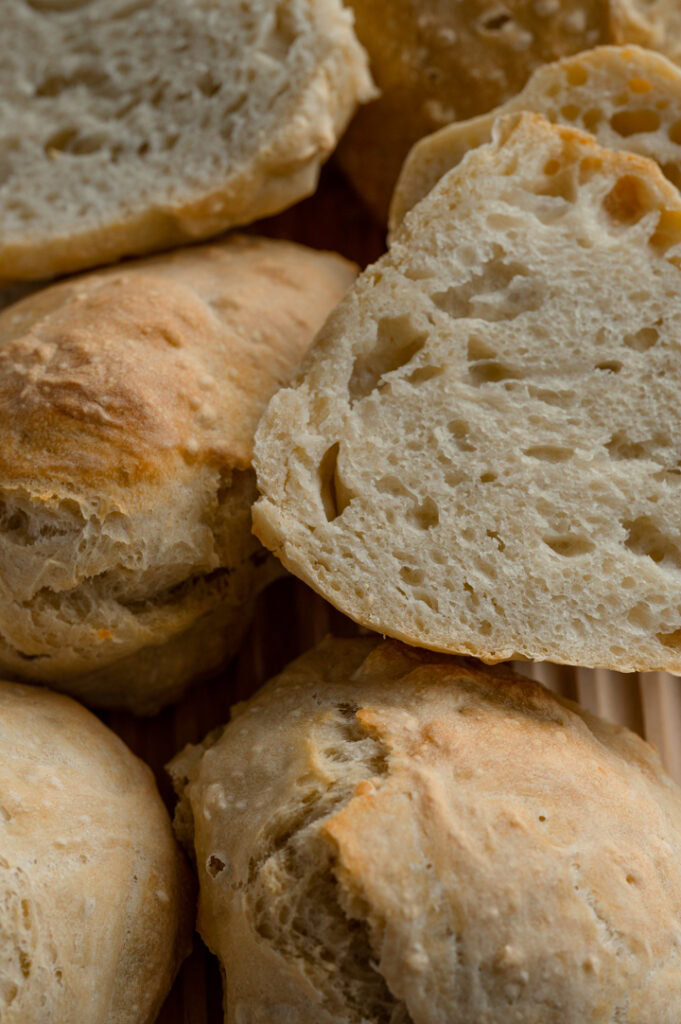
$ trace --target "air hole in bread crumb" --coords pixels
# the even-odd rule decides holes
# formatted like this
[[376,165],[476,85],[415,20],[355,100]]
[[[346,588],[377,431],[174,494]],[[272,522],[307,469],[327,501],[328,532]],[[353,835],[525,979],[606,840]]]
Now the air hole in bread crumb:
[[541,388],[531,384],[528,387],[528,392],[531,397],[548,405],[562,408],[566,408],[570,406],[574,403],[576,397],[576,393],[572,391],[558,391],[551,389]]
[[581,64],[569,64],[566,69],[566,76],[568,83],[572,86],[576,87],[585,85],[588,80],[588,74],[586,68]]
[[648,243],[662,255],[671,247],[681,244],[681,211],[676,209],[664,209],[660,213],[656,228]]
[[664,563],[681,569],[681,552],[676,543],[663,533],[650,517],[644,516],[622,524],[627,533],[625,544],[628,549],[637,554],[648,557],[657,564]]
[[553,463],[562,462],[566,462],[574,456],[574,449],[552,445],[546,445],[544,446],[535,446],[524,450],[523,454],[529,457],[542,461]]
[[560,112],[562,117],[569,122],[575,122],[579,116],[580,111],[578,106],[574,104],[567,104],[562,107]]
[[576,557],[587,554],[594,550],[595,546],[593,542],[587,537],[576,535],[564,535],[560,536],[548,536],[543,538],[545,544],[561,557]]
[[658,641],[665,646],[673,650],[677,651],[681,650],[681,628],[669,633],[658,633],[657,636]]
[[458,448],[462,451],[474,451],[474,446],[467,440],[468,430],[468,425],[464,420],[458,419],[452,419],[448,425],[448,429],[455,440]]
[[474,386],[481,386],[485,384],[496,383],[507,380],[522,379],[522,376],[510,367],[497,361],[491,361],[475,364],[469,368],[469,375]]
[[650,453],[645,443],[631,441],[624,432],[620,432],[615,433],[609,442],[605,446],[611,456],[616,459],[644,459],[650,457]]
[[659,339],[659,331],[654,327],[644,327],[633,333],[625,335],[622,342],[628,347],[636,351],[645,352],[655,345]]
[[482,473],[479,478],[481,483],[489,483],[493,482],[497,480],[497,474],[491,471],[487,471]]
[[431,529],[439,523],[439,510],[437,505],[430,497],[426,497],[422,502],[411,508],[407,514],[407,519],[414,525],[423,530]]
[[328,522],[332,522],[340,516],[350,502],[343,494],[337,472],[337,462],[341,443],[337,442],[328,449],[321,461],[319,467],[319,480],[320,496],[324,511]]
[[78,129],[74,128],[61,130],[50,137],[45,144],[45,150],[48,155],[61,152],[76,156],[89,155],[97,152],[106,146],[106,139],[100,135],[81,135]]
[[353,403],[369,395],[381,384],[382,378],[408,364],[424,346],[427,339],[426,335],[416,329],[409,315],[404,315],[394,318],[382,318],[378,324],[375,346],[368,352],[359,354],[355,360],[348,387],[351,402]]
[[480,633],[484,636],[489,636],[492,631],[492,627],[491,623],[487,620],[483,620],[480,624],[479,629]]
[[668,134],[671,142],[677,145],[681,145],[681,120],[678,120],[671,125],[668,131]]
[[644,109],[625,109],[615,112],[610,118],[610,124],[614,131],[622,137],[628,137],[637,134],[642,134],[657,131],[660,126],[660,115],[656,110],[643,108]]
[[407,381],[411,384],[418,384],[423,383],[436,377],[441,376],[444,372],[443,367],[433,366],[424,366],[416,369],[407,377]]
[[651,623],[650,608],[645,604],[639,603],[630,610],[627,616],[628,622],[632,625],[647,631],[650,627]]
[[402,580],[410,585],[417,585],[423,583],[424,574],[422,570],[418,570],[405,566],[400,571],[400,576]]
[[493,359],[496,357],[496,352],[487,345],[483,340],[476,336],[470,336],[467,347],[467,358],[469,362],[475,362]]
[[397,476],[389,475],[381,478],[376,482],[376,489],[382,493],[400,497],[411,496],[411,493],[402,483]]
[[612,222],[622,225],[632,225],[636,223],[647,213],[656,207],[656,200],[650,189],[642,179],[634,175],[623,175],[615,184],[603,200],[603,208]]
[[593,107],[586,110],[583,114],[581,119],[583,125],[586,130],[594,134],[603,119],[603,112],[598,108]]
[[495,541],[496,544],[499,551],[504,551],[506,546],[505,544],[496,531],[487,530],[486,533],[489,538]]
[[620,361],[614,360],[609,360],[596,364],[595,369],[601,371],[606,371],[614,373],[619,373],[623,365]]

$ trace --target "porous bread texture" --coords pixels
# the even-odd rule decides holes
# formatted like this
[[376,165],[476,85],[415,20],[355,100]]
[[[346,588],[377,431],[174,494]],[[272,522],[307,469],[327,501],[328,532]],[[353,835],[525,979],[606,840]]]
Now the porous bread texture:
[[427,194],[442,176],[456,166],[470,149],[490,141],[494,122],[498,116],[524,110],[539,113],[550,121],[574,126],[592,133],[600,144],[615,150],[626,150],[656,160],[671,183],[681,187],[681,70],[665,58],[638,47],[600,47],[542,67],[535,72],[522,92],[489,114],[450,125],[416,143],[402,168],[391,202],[389,223],[391,232],[396,230],[408,211]]
[[358,104],[374,95],[365,53],[354,36],[351,15],[338,0],[253,0],[249,2],[171,0],[162,4],[144,0],[5,0],[2,13],[3,45],[0,68],[3,116],[0,128],[0,282],[44,278],[205,237],[279,211],[315,191],[319,171]]
[[224,966],[227,1024],[295,1021],[301,1024],[575,1024],[677,1024],[681,1008],[681,791],[664,775],[656,753],[633,733],[606,723],[526,679],[372,638],[327,641],[292,664],[242,707],[226,728],[180,754],[169,766],[181,799],[176,820],[181,836],[193,848],[200,881],[199,929]]
[[0,1018],[4,1024],[77,1024],[153,1024],[180,963],[190,950],[193,912],[193,884],[150,772],[109,729],[72,700],[45,690],[2,682],[0,686]]
[[254,462],[262,495],[254,509],[254,532],[291,570],[358,623],[419,646],[498,661],[516,657],[627,671],[660,669],[681,672],[681,415],[678,402],[681,323],[681,197],[649,160],[600,148],[589,135],[525,114],[499,119],[492,144],[474,150],[407,216],[388,253],[365,272],[320,333],[296,387],[278,392],[258,426]]
[[655,49],[681,63],[681,9],[675,0],[577,0],[566,4],[560,0],[457,0],[349,0],[356,14],[356,32],[370,54],[372,72],[381,91],[380,98],[358,112],[339,148],[339,158],[359,193],[383,222],[387,220],[391,195],[403,161],[414,142],[454,121],[465,120],[486,113],[516,95],[539,66],[601,44],[637,44]]
[[355,277],[355,267],[339,257],[285,242],[233,236],[225,241],[74,278],[34,294],[0,313],[0,671],[6,676],[47,682],[94,705],[123,707],[149,714],[178,696],[189,681],[215,668],[235,651],[257,592],[281,571],[251,534],[251,506],[257,494],[251,460],[254,429],[271,393],[290,380],[315,333]]

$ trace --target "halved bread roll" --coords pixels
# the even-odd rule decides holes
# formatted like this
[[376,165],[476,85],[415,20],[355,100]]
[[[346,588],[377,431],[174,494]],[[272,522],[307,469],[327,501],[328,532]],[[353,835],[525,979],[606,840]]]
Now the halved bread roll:
[[40,279],[201,238],[281,210],[314,191],[320,169],[359,102],[374,95],[365,54],[353,33],[351,15],[339,0],[200,0],[132,0],[4,0],[2,7],[2,57],[0,74],[3,114],[0,124],[0,281]]
[[591,1024],[677,1024],[681,1009],[681,792],[663,772],[656,753],[636,735],[607,723],[521,677],[369,638],[327,641],[289,666],[250,701],[236,708],[234,720],[199,747],[189,747],[169,765],[180,796],[175,828],[195,857],[200,881],[199,929],[224,966],[227,1024],[294,1021],[298,1024]]
[[579,4],[545,0],[349,0],[357,18],[356,32],[370,54],[372,72],[381,91],[380,98],[358,112],[339,148],[339,158],[357,190],[384,223],[387,219],[391,195],[404,159],[415,141],[449,124],[486,113],[516,95],[536,69],[546,63],[603,44],[635,44],[650,47],[681,63],[681,8],[676,0],[580,0]]
[[153,1024],[180,963],[191,949],[194,883],[174,837],[168,816],[149,770],[100,720],[66,697],[38,688],[0,682],[0,1019],[6,1024]]
[[442,176],[458,164],[470,149],[490,141],[494,122],[499,115],[520,111],[536,112],[553,122],[574,126],[592,133],[600,144],[616,150],[627,150],[656,160],[673,184],[681,187],[681,69],[663,57],[638,47],[600,47],[539,68],[521,92],[501,107],[483,116],[452,124],[418,142],[411,151],[402,169],[391,201],[390,230],[395,231],[408,211],[427,194]]
[[257,591],[278,574],[278,567],[251,534],[251,505],[257,495],[250,455],[257,421],[272,392],[290,380],[315,333],[355,277],[355,267],[339,257],[272,240],[233,237],[219,244],[189,249],[68,280],[31,296],[0,312],[0,673],[48,683],[99,706],[122,706],[148,714],[178,695],[190,680],[217,667],[236,648]]
[[550,124],[535,114],[499,119],[492,144],[474,149],[406,218],[388,253],[364,273],[319,335],[299,382],[274,397],[258,429],[254,457],[262,496],[254,508],[255,532],[288,568],[360,624],[423,647],[498,661],[516,657],[620,670],[681,669],[681,407],[681,196],[650,160],[602,148],[586,133]]

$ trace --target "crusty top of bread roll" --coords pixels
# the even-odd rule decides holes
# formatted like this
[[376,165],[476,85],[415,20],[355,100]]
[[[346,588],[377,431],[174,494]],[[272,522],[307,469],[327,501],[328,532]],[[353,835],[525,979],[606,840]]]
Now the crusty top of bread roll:
[[185,630],[227,597],[237,609],[249,601],[259,573],[272,574],[250,531],[250,506],[256,494],[250,465],[253,433],[266,401],[281,384],[288,382],[317,330],[354,278],[355,268],[341,258],[284,242],[235,236],[218,244],[180,251],[75,278],[39,292],[0,312],[0,666],[6,672],[53,682],[94,703],[158,704],[169,681],[140,678],[114,681],[103,691],[96,680],[77,683],[75,678],[119,660],[150,644],[158,646]]
[[226,976],[226,1021],[259,1024],[293,1020],[301,1024],[583,1024],[677,1024],[681,1008],[681,791],[664,775],[655,752],[634,734],[604,722],[528,680],[387,642],[367,639],[327,641],[292,664],[237,712],[225,730],[177,756],[170,768],[182,797],[175,826],[195,851],[201,886],[199,928],[223,963]]
[[200,0],[163,0],[4,0],[2,7],[3,53],[0,62],[0,91],[3,97],[0,179],[0,281],[45,278],[215,234],[231,226],[245,224],[282,209],[314,191],[320,169],[359,102],[374,95],[365,54],[352,32],[352,17],[339,0]]
[[625,671],[655,669],[681,672],[681,612],[679,344],[681,315],[681,196],[650,160],[601,148],[592,137],[525,113],[500,120],[493,143],[475,149],[407,216],[387,255],[366,271],[320,333],[297,386],[275,395],[258,429],[255,460],[262,497],[254,509],[255,532],[287,566],[357,622],[416,645],[498,661],[516,656]]
[[678,187],[681,180],[681,69],[662,56],[639,47],[602,47],[569,57],[537,69],[521,93],[487,115],[452,124],[419,141],[412,149],[402,169],[391,201],[390,228],[395,231],[408,211],[425,196],[443,175],[456,166],[471,148],[490,141],[495,118],[504,114],[525,110],[536,112],[553,122],[574,126],[592,132],[600,144],[616,150],[627,150],[656,160],[667,177]]
[[153,1024],[182,958],[189,952],[192,921],[192,883],[149,769],[107,728],[74,701],[46,690],[1,682],[0,689],[0,1018],[4,1024],[77,1024]]
[[349,0],[356,14],[358,36],[369,52],[372,72],[381,91],[380,98],[358,112],[339,148],[340,159],[357,189],[384,222],[387,218],[391,194],[402,163],[413,143],[447,124],[483,114],[519,93],[536,67],[599,44],[638,44],[658,50],[674,60],[681,60],[681,9],[675,0],[586,0],[574,4],[555,0],[456,0]]

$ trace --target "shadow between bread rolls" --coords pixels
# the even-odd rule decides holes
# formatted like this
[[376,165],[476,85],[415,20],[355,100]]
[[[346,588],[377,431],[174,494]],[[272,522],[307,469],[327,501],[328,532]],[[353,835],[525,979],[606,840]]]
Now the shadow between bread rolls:
[[0,313],[0,670],[5,676],[49,683],[93,705],[123,707],[147,715],[177,697],[191,679],[215,668],[235,650],[256,593],[281,571],[251,534],[250,509],[256,493],[250,453],[256,423],[270,395],[291,377],[315,333],[354,278],[355,267],[339,257],[284,242],[238,237],[77,277],[34,294]]

